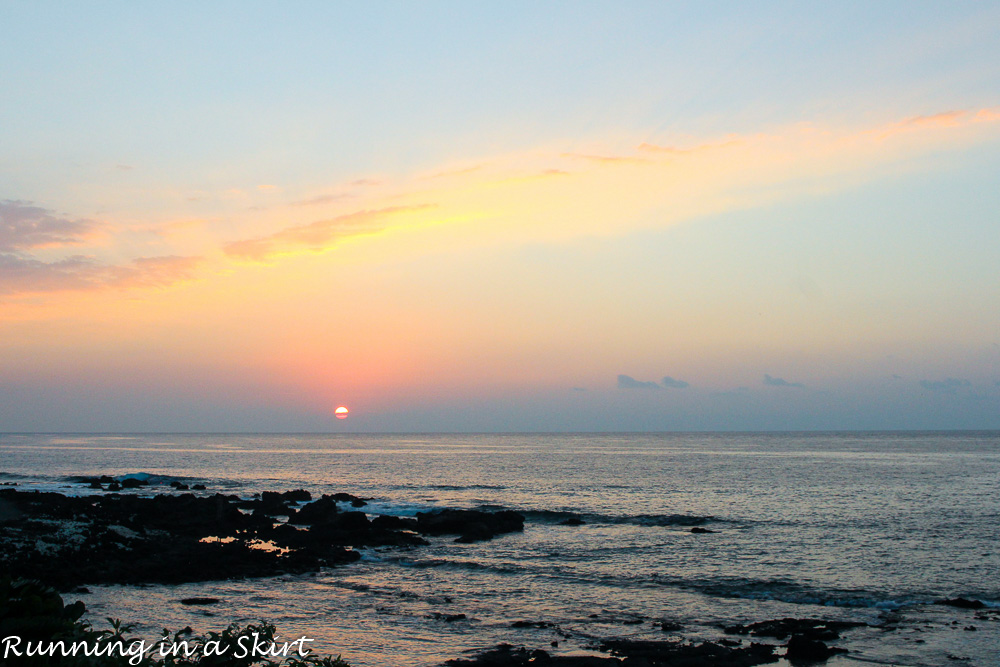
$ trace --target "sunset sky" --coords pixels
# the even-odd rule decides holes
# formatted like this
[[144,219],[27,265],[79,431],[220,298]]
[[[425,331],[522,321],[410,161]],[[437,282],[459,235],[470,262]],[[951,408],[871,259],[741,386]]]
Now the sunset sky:
[[[0,431],[601,431],[1000,428],[1000,4],[987,2],[727,3],[701,2],[170,2],[0,2]],[[334,418],[337,405],[350,407],[349,419]]]

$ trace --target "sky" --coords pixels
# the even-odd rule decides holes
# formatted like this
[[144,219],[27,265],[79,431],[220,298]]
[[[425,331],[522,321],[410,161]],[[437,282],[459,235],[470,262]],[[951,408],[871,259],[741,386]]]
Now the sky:
[[1000,420],[1000,4],[988,2],[372,2],[0,2],[0,432],[359,432],[997,429]]

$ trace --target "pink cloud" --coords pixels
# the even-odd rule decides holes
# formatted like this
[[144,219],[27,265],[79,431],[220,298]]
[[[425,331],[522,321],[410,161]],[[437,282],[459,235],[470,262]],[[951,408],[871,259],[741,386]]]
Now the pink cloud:
[[95,231],[96,225],[93,221],[82,219],[72,220],[54,215],[52,211],[17,200],[0,200],[0,252],[13,252],[45,247],[80,244]]
[[92,257],[77,255],[53,262],[44,262],[33,258],[10,254],[0,254],[0,294],[25,294],[46,292],[99,290],[113,288],[158,287],[193,278],[195,270],[202,260],[196,257],[169,256],[138,258],[126,265],[109,265],[98,262]]

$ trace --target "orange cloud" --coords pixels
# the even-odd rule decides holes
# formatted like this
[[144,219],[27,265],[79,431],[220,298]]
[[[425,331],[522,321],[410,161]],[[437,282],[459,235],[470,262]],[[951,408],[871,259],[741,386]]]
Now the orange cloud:
[[412,212],[432,207],[429,204],[416,206],[395,206],[372,210],[365,210],[338,216],[331,219],[318,221],[305,225],[289,227],[269,236],[232,242],[224,246],[224,252],[231,257],[255,261],[264,261],[272,256],[288,252],[301,251],[321,252],[342,239],[348,237],[375,233],[384,229],[388,218],[403,213]]
[[914,116],[885,126],[872,132],[882,138],[910,131],[944,128],[954,128],[968,123],[964,120],[969,118],[970,114],[964,110],[955,110],[929,115]]
[[662,146],[645,142],[638,146],[638,150],[657,153],[665,153],[679,155],[683,155],[711,149],[728,147],[740,143],[741,139],[733,139],[731,140],[698,145],[690,148],[680,148],[673,146]]
[[561,157],[570,159],[579,160],[604,164],[613,164],[630,163],[635,164],[648,162],[648,160],[633,156],[615,156],[595,155],[572,153],[563,153]]
[[[687,146],[636,142],[631,150],[614,152],[596,143],[577,153],[542,148],[468,161],[458,168],[430,170],[391,182],[362,179],[340,183],[312,197],[250,215],[231,201],[232,218],[219,210],[208,224],[181,221],[144,229],[149,239],[118,233],[97,251],[58,256],[59,248],[86,246],[100,231],[93,221],[67,218],[22,201],[0,202],[0,293],[14,293],[161,285],[193,276],[199,256],[257,264],[281,256],[319,253],[340,245],[345,239],[393,231],[352,247],[352,261],[377,261],[429,252],[454,252],[501,243],[552,242],[583,236],[616,235],[796,197],[829,192],[908,166],[910,158],[931,150],[966,145],[994,133],[1000,121],[1000,109],[990,108],[915,116],[875,127],[843,129],[798,125],[763,134],[729,135]],[[316,207],[318,221],[290,226],[286,219],[302,206]],[[107,258],[125,255],[135,246],[156,257],[119,261]],[[103,261],[89,256],[105,252]],[[420,214],[433,208],[433,216]]]
[[326,204],[349,198],[352,196],[344,192],[336,194],[319,195],[308,199],[292,202],[291,206],[313,206],[322,204]]
[[[471,160],[467,166],[420,173],[355,197],[357,211],[344,210],[340,195],[324,195],[297,203],[329,208],[329,218],[226,244],[223,249],[230,258],[260,262],[281,255],[323,252],[347,238],[391,229],[399,233],[354,248],[352,257],[363,261],[393,253],[400,257],[427,252],[453,251],[505,242],[553,242],[586,235],[615,235],[793,198],[831,192],[910,165],[910,158],[928,150],[961,145],[992,130],[987,125],[1000,118],[996,111],[956,111],[913,117],[872,128],[826,128],[800,124],[767,133],[727,136],[686,146],[638,142],[632,150],[615,153],[596,145],[578,153],[541,149]],[[420,216],[402,215],[426,208],[428,202],[435,202],[433,226]],[[260,218],[253,223],[264,231],[275,223]],[[349,183],[330,190],[345,191]]]
[[975,122],[993,122],[1000,121],[1000,107],[995,109],[982,109],[977,112],[974,118]]

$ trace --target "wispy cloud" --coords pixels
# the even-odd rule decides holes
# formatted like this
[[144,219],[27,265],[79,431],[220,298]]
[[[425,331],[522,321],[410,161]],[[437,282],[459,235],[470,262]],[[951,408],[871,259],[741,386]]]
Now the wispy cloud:
[[32,258],[9,254],[0,254],[0,294],[25,294],[66,291],[95,290],[112,288],[159,287],[194,277],[195,270],[202,260],[195,257],[163,256],[138,258],[124,265],[103,264],[91,257],[77,255],[51,262],[45,262]]
[[661,389],[661,386],[655,382],[643,381],[639,381],[628,375],[618,375],[617,380],[617,387],[620,389]]
[[431,208],[431,204],[416,206],[397,206],[371,210],[365,210],[339,216],[331,219],[317,221],[309,224],[289,227],[269,236],[232,242],[224,246],[225,253],[236,258],[257,261],[265,261],[273,256],[291,252],[322,252],[344,238],[375,233],[384,229],[387,224],[387,219],[400,214]]
[[73,219],[57,216],[50,210],[17,200],[2,200],[0,204],[0,252],[10,252],[83,243],[96,230],[96,222],[84,219]]
[[135,258],[118,263],[102,261],[93,256],[79,251],[65,256],[66,249],[85,246],[101,235],[103,225],[88,219],[75,219],[58,215],[49,209],[19,200],[2,200],[0,204],[0,295],[17,295],[116,288],[157,287],[194,277],[195,269],[203,260],[199,257],[165,255]]
[[351,195],[346,193],[338,193],[336,194],[329,194],[316,196],[308,199],[292,202],[292,206],[302,207],[303,206],[313,206],[331,203],[351,198]]
[[[26,201],[0,201],[0,252],[3,256],[5,292],[13,287],[109,285],[125,276],[159,275],[135,259],[135,247],[158,257],[214,256],[219,250],[232,261],[264,262],[279,256],[323,252],[347,239],[415,225],[430,228],[429,217],[417,213],[434,207],[434,247],[490,247],[500,243],[559,242],[584,236],[614,236],[730,211],[755,207],[857,183],[921,151],[938,150],[996,134],[1000,123],[999,109],[973,109],[910,117],[878,127],[830,128],[796,125],[766,133],[732,136],[675,146],[638,142],[630,149],[618,152],[596,143],[574,152],[541,147],[503,155],[475,157],[463,168],[432,170],[433,179],[419,173],[393,181],[349,180],[284,205],[270,205],[253,216],[253,235],[228,232],[228,241],[213,231],[180,237],[154,233],[161,247],[137,246],[131,238],[112,236],[106,248],[87,248],[87,244],[105,232],[108,223],[59,214]],[[310,206],[329,207],[333,212],[305,225],[293,222]],[[90,256],[133,258],[106,264]],[[225,194],[245,205],[242,190]],[[392,252],[409,252],[411,247],[432,247],[394,245]],[[655,386],[681,389],[677,380]],[[462,224],[461,234],[450,234]]]
[[768,386],[798,388],[802,388],[806,385],[796,382],[790,382],[784,379],[764,374],[763,384]]
[[620,389],[661,389],[665,388],[678,389],[684,389],[690,386],[688,382],[676,379],[669,376],[664,377],[660,383],[649,381],[642,381],[624,374],[617,377],[617,387]]
[[992,108],[986,108],[973,111],[960,109],[941,112],[933,114],[914,116],[890,123],[872,130],[866,134],[883,139],[903,134],[944,129],[953,129],[971,125],[977,123],[991,123],[1000,120],[1000,109]]
[[441,170],[421,177],[425,179],[440,179],[466,175],[481,171],[485,166],[483,163],[470,166]]
[[[344,182],[285,205],[286,220],[281,222],[276,208],[269,208],[273,232],[230,242],[222,250],[234,260],[262,261],[303,252],[321,252],[347,238],[411,224],[402,212],[413,211],[426,202],[434,202],[441,221],[468,225],[458,237],[482,245],[508,240],[554,242],[582,236],[617,235],[730,211],[749,208],[848,186],[923,151],[963,145],[973,137],[995,132],[1000,114],[985,110],[952,110],[871,127],[839,128],[797,124],[765,133],[723,136],[682,146],[639,141],[629,150],[612,150],[597,143],[573,152],[536,148],[503,155],[481,156],[457,167],[420,172],[371,189],[358,187],[374,184],[368,179]],[[297,207],[327,206],[333,211],[327,218],[307,224],[287,226],[287,216],[298,216]]]
[[579,160],[601,164],[640,164],[647,163],[650,161],[643,158],[635,156],[607,155],[599,155],[572,153],[563,153],[561,157],[573,160]]
[[638,146],[638,150],[655,153],[662,153],[676,155],[682,155],[735,145],[740,143],[741,139],[733,139],[710,143],[703,144],[687,148],[683,148],[674,146],[665,146],[644,142]]

